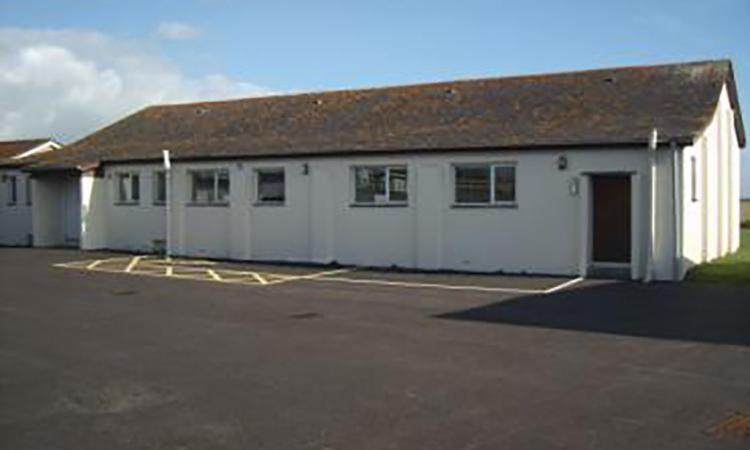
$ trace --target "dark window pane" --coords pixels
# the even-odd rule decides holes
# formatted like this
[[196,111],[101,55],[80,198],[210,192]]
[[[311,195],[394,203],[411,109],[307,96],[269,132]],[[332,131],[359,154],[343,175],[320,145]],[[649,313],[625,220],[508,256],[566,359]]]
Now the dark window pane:
[[214,171],[200,171],[192,173],[192,201],[196,203],[209,203],[215,201],[214,192]]
[[260,202],[285,202],[285,178],[283,169],[279,170],[264,170],[258,171],[258,196],[257,200]]
[[154,173],[154,197],[153,199],[155,203],[166,203],[166,173],[161,171]]
[[137,174],[132,174],[131,177],[131,196],[130,200],[135,202],[139,200],[140,196],[140,190],[139,175]]
[[127,174],[117,174],[118,190],[118,202],[126,202],[128,199],[128,188],[127,186],[128,178]]
[[407,201],[407,171],[406,167],[394,167],[389,169],[389,192],[390,196],[389,200],[395,202],[403,202]]
[[14,176],[10,176],[9,180],[10,186],[10,196],[9,203],[14,205],[17,201],[17,178]]
[[495,166],[495,202],[511,202],[515,201],[515,167],[511,166]]
[[229,202],[230,187],[230,183],[229,172],[226,170],[222,170],[217,172],[216,173],[218,178],[217,185],[217,193],[216,197],[218,202]]
[[490,166],[464,166],[455,168],[455,199],[457,203],[486,203],[490,202]]
[[385,191],[386,173],[384,168],[366,167],[355,168],[355,201],[359,203],[369,203],[385,200]]
[[27,177],[26,180],[26,199],[27,205],[32,205],[32,181],[31,177]]

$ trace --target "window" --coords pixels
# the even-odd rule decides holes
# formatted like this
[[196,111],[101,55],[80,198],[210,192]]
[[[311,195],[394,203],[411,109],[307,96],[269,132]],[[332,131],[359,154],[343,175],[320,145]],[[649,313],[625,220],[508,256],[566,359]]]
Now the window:
[[153,181],[153,203],[157,205],[166,204],[166,171],[155,171]]
[[468,164],[454,166],[455,203],[465,205],[511,204],[516,201],[515,184],[515,165],[486,165]]
[[116,175],[117,185],[117,202],[121,204],[138,204],[140,197],[140,182],[138,173],[119,173]]
[[26,198],[26,205],[31,207],[32,203],[32,180],[30,176],[27,176],[25,180]]
[[16,205],[17,201],[17,176],[11,175],[6,176],[7,190],[7,201],[8,205]]
[[191,201],[195,204],[227,204],[229,200],[230,185],[229,178],[229,171],[226,169],[218,170],[201,170],[191,172],[192,184],[192,190]]
[[697,183],[697,161],[695,156],[693,156],[690,161],[691,163],[690,173],[691,177],[691,197],[693,202],[698,202]]
[[257,191],[256,199],[257,203],[283,204],[285,200],[285,174],[283,168],[275,168],[273,169],[260,169],[256,170],[257,187]]
[[407,170],[406,166],[363,166],[365,167],[354,167],[354,198],[355,204],[404,204],[408,201],[407,186]]

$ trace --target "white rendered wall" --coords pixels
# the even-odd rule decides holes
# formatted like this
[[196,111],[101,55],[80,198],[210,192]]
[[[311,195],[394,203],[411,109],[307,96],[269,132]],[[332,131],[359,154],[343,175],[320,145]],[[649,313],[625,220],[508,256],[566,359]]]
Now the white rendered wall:
[[97,177],[93,171],[82,174],[80,179],[81,189],[81,240],[80,244],[81,248],[86,250],[107,248],[108,214],[108,191],[105,179],[102,177]]
[[[322,158],[179,163],[173,164],[173,250],[175,254],[238,259],[294,261],[440,269],[542,273],[568,275],[578,274],[586,237],[581,232],[584,218],[581,195],[570,195],[569,184],[586,173],[618,172],[635,174],[633,191],[639,198],[632,201],[640,209],[634,212],[633,251],[639,271],[645,264],[646,201],[648,176],[648,152],[644,149],[599,149],[566,151],[470,152],[435,155],[398,155],[383,157]],[[100,211],[106,218],[106,248],[136,251],[153,251],[153,241],[165,238],[165,206],[152,205],[152,175],[161,165],[108,165],[101,180],[107,189],[107,198]],[[453,208],[453,164],[480,162],[517,164],[517,208]],[[352,165],[402,164],[408,166],[408,207],[360,207],[351,205],[353,196]],[[659,150],[659,180],[656,258],[657,278],[671,279],[674,256],[671,152]],[[229,169],[231,181],[230,203],[226,206],[190,206],[189,171],[201,168]],[[255,203],[256,168],[284,167],[286,183],[286,203],[282,206],[262,206]],[[136,170],[141,176],[141,198],[138,205],[115,204],[115,173]],[[562,153],[569,161],[568,170],[557,170],[556,159]]]
[[6,181],[0,181],[0,245],[13,246],[26,246],[30,244],[30,237],[33,232],[31,218],[31,207],[28,201],[27,182],[29,175],[18,170],[0,170],[0,180],[8,176],[16,176],[16,200],[15,204],[9,204],[8,200],[10,193],[10,183]]
[[[683,265],[684,271],[697,264],[719,258],[737,250],[739,246],[740,226],[739,202],[740,198],[740,173],[739,154],[740,150],[734,126],[734,116],[729,98],[725,87],[722,91],[714,117],[702,135],[697,138],[692,146],[685,147],[683,151],[683,208],[684,212],[683,229]],[[697,195],[694,202],[691,187],[691,157],[696,157],[697,169]]]

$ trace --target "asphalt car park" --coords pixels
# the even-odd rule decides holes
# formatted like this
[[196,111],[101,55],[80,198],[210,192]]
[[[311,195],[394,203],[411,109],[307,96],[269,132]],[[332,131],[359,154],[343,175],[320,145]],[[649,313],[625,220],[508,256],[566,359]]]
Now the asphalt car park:
[[[356,448],[360,449],[631,448],[687,449],[748,448],[744,425],[750,406],[750,292],[747,287],[683,283],[642,284],[616,281],[414,273],[291,266],[195,262],[176,265],[203,270],[199,278],[168,277],[165,262],[131,262],[135,256],[60,250],[0,249],[0,446],[15,449],[239,449]],[[256,272],[270,283],[217,282],[205,269],[210,267],[221,279]],[[125,257],[109,265],[93,261]],[[284,282],[274,283],[270,274],[281,275]]]

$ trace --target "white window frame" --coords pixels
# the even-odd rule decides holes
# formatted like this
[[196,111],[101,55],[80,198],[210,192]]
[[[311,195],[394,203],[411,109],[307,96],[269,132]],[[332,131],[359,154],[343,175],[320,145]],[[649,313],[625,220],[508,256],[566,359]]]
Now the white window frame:
[[[407,164],[369,164],[365,165],[355,165],[351,167],[351,206],[408,206],[410,196],[409,189],[409,168]],[[385,171],[385,200],[374,200],[370,202],[364,201],[357,201],[356,195],[357,185],[357,177],[356,172],[361,169],[381,169]],[[403,169],[406,173],[406,200],[391,200],[390,195],[390,178],[392,169]]]
[[[480,162],[458,163],[453,163],[451,173],[453,197],[452,206],[457,207],[486,207],[490,206],[505,207],[515,207],[518,203],[517,163],[513,161],[509,162],[500,162],[486,163]],[[458,202],[457,169],[464,168],[485,168],[490,167],[490,181],[489,185],[490,193],[489,202]],[[514,170],[514,200],[496,200],[496,176],[495,172],[497,168],[509,168]]]
[[[115,191],[116,196],[115,201],[115,205],[137,205],[140,203],[141,193],[141,176],[139,171],[120,171],[115,173]],[[122,198],[121,184],[120,181],[122,177],[127,177],[130,188],[128,192],[126,192],[125,199]],[[133,180],[136,176],[138,180],[138,198],[134,198],[133,193]]]
[[18,202],[18,194],[17,175],[6,175],[5,180],[7,187],[7,206],[16,206]]
[[[220,173],[227,173],[228,187],[227,197],[231,197],[231,173],[229,168],[206,168],[204,169],[197,169],[189,170],[188,173],[190,185],[190,200],[188,204],[190,206],[228,206],[230,202],[229,198],[222,200],[218,200]],[[205,173],[208,172],[213,172],[213,196],[214,200],[210,201],[196,201],[194,198],[194,175],[197,173]]]
[[[152,201],[153,205],[158,206],[164,206],[166,203],[167,189],[166,182],[167,184],[166,170],[154,170],[152,177]],[[158,196],[159,195],[158,184],[159,176],[163,176],[165,185],[164,195],[164,199],[159,199]]]
[[[285,206],[287,199],[287,174],[284,166],[270,166],[266,167],[261,167],[253,169],[254,187],[254,205],[265,206]],[[283,187],[284,191],[283,200],[279,201],[275,200],[264,200],[260,198],[260,173],[272,173],[274,172],[281,172],[283,175]]]

